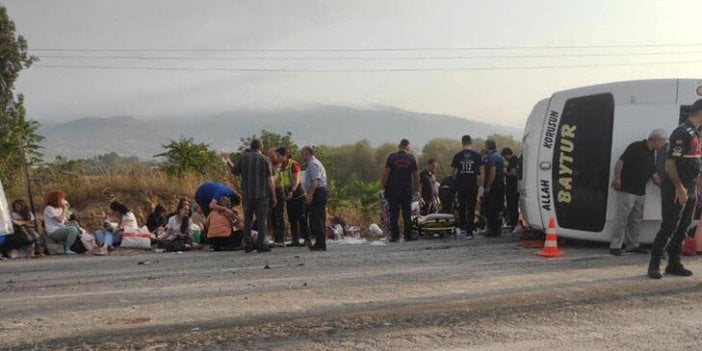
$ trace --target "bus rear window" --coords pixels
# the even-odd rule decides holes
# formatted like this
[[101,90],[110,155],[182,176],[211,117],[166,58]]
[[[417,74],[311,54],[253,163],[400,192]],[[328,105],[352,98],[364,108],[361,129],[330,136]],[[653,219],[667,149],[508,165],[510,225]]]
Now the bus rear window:
[[576,230],[599,232],[603,230],[606,221],[607,201],[608,196],[614,111],[614,97],[610,94],[595,95],[570,99],[565,104],[557,134],[553,160],[553,189],[556,213],[560,227]]

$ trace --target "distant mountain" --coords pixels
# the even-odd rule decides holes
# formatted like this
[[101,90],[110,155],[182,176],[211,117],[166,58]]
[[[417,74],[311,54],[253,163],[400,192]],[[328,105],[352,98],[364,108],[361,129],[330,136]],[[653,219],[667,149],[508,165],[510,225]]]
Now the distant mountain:
[[408,138],[417,149],[433,138],[442,137],[459,138],[464,134],[480,137],[495,133],[517,136],[522,132],[517,129],[453,116],[419,113],[390,108],[360,109],[337,106],[321,106],[303,110],[265,111],[240,111],[193,118],[175,117],[141,120],[126,115],[106,118],[81,118],[67,122],[46,124],[38,131],[46,138],[43,143],[48,161],[59,155],[70,158],[87,158],[114,151],[124,156],[137,156],[145,160],[162,151],[161,145],[182,135],[210,145],[214,150],[234,150],[239,146],[241,138],[265,130],[277,133],[292,132],[294,140],[299,144],[325,145],[338,145],[352,143],[367,138],[374,146],[387,142],[397,143],[401,138]]

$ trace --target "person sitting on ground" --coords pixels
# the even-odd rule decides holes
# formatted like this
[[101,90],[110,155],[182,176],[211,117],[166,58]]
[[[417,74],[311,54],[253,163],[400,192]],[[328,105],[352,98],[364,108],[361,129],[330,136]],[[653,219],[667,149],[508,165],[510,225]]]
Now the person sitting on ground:
[[50,239],[58,243],[63,244],[64,253],[68,255],[77,254],[70,248],[79,237],[81,232],[79,227],[76,222],[68,221],[67,216],[69,204],[65,199],[66,195],[61,191],[52,191],[47,194],[46,201],[46,206],[44,210],[44,217],[45,231]]
[[[193,204],[192,205],[192,212],[191,219],[192,223],[203,229],[206,227],[205,225],[207,218],[204,214],[199,204],[195,203]],[[201,239],[200,243],[205,243],[206,239],[205,235],[203,235]]]
[[154,208],[153,212],[148,216],[147,220],[146,225],[150,233],[157,234],[158,229],[163,228],[167,225],[168,219],[165,214],[166,210],[161,204],[157,204]]
[[111,212],[110,216],[106,222],[105,228],[97,231],[96,234],[96,238],[102,249],[96,252],[97,255],[103,255],[121,243],[121,235],[126,228],[134,229],[139,227],[136,217],[133,212],[129,210],[127,206],[115,200],[111,202],[110,207]]
[[[231,250],[240,246],[241,240],[241,235],[238,236],[238,243],[236,238],[233,234],[233,228],[243,221],[240,214],[232,215],[228,212],[221,210],[216,210],[211,212],[207,219],[206,223],[207,225],[208,239],[214,251]],[[218,205],[222,207],[232,208],[232,206],[229,198],[224,197],[219,200]],[[235,213],[238,211],[232,211]]]
[[187,251],[193,248],[194,244],[192,243],[191,234],[194,229],[200,229],[191,223],[190,216],[190,209],[188,204],[182,201],[178,206],[175,215],[169,218],[167,226],[167,229],[162,236],[158,237],[158,247],[169,252]]
[[21,215],[17,214],[18,210],[17,201],[13,202],[13,209],[11,216],[13,227],[13,233],[3,236],[2,238],[4,242],[0,246],[0,257],[4,256],[11,259],[19,258],[32,257],[34,256],[34,237],[22,227],[25,222]]
[[42,248],[41,236],[40,235],[36,228],[36,223],[34,214],[30,210],[24,200],[19,199],[12,202],[12,211],[11,216],[16,234],[18,231],[28,239],[33,245],[33,252],[27,256],[34,258],[44,256]]
[[[192,203],[190,198],[186,196],[182,196],[178,198],[178,201],[176,205],[176,209],[180,204],[186,204],[189,210],[190,215],[192,214],[191,207],[191,203]],[[177,214],[177,212],[171,212],[165,215],[166,219],[166,220]]]
[[3,241],[0,245],[0,257],[6,257],[12,259],[30,257],[32,256],[34,251],[33,242],[28,234],[20,231],[15,231],[14,233],[2,236]]

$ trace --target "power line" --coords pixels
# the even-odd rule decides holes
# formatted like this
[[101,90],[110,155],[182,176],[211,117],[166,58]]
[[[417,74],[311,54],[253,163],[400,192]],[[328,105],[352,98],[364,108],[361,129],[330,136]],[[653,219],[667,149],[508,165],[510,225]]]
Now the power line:
[[487,71],[510,70],[531,70],[554,69],[580,68],[615,67],[689,64],[702,62],[702,60],[691,60],[687,61],[669,61],[630,63],[595,64],[557,65],[523,66],[505,66],[483,67],[455,67],[401,68],[356,69],[317,69],[257,68],[193,67],[161,67],[139,66],[117,66],[95,65],[62,65],[40,64],[31,65],[35,67],[61,69],[132,70],[175,71],[217,71],[240,72],[279,72],[283,73],[312,72],[341,72],[424,72],[447,71]]
[[262,60],[271,61],[293,61],[316,60],[357,61],[386,60],[442,60],[465,59],[511,59],[534,58],[559,58],[582,57],[615,57],[648,56],[689,55],[702,54],[702,51],[683,51],[681,52],[662,52],[630,53],[597,53],[575,54],[556,54],[534,55],[510,55],[488,56],[426,56],[404,57],[195,57],[131,56],[100,56],[78,55],[40,55],[39,58],[64,59],[133,60],[179,60],[190,61],[194,60],[229,61],[258,61]]
[[600,49],[623,48],[659,48],[682,47],[702,47],[702,43],[684,43],[682,44],[622,44],[589,45],[521,46],[468,47],[395,47],[373,48],[38,48],[30,49],[30,51],[63,52],[365,52],[388,51],[472,51],[495,50],[529,50],[574,49]]

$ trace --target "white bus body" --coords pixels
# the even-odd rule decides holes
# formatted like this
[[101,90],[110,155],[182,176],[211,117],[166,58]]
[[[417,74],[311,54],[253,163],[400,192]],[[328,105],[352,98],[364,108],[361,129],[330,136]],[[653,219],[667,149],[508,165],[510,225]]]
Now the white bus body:
[[[702,97],[702,80],[686,79],[669,79],[620,82],[586,87],[559,92],[537,103],[527,121],[523,138],[523,150],[522,177],[520,181],[520,208],[524,218],[532,228],[543,230],[551,217],[556,219],[558,235],[562,237],[603,242],[609,242],[615,214],[616,193],[611,187],[614,166],[625,148],[632,142],[645,139],[653,129],[662,128],[670,134],[687,116],[689,105]],[[640,242],[651,243],[659,227],[661,218],[660,190],[649,181]]]
[[7,201],[3,186],[0,181],[0,235],[5,235],[12,234],[13,230],[9,205]]

